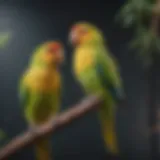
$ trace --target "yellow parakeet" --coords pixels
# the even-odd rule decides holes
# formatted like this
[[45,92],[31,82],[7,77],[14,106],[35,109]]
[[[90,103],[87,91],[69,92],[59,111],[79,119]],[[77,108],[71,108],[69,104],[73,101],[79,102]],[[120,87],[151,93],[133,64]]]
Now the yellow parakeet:
[[99,111],[99,118],[101,125],[102,133],[106,146],[112,154],[118,154],[119,150],[117,140],[115,125],[115,116],[116,106],[119,102],[125,98],[125,95],[123,89],[122,81],[119,73],[118,64],[116,60],[111,53],[110,53],[105,45],[103,36],[101,31],[95,26],[89,23],[85,22],[81,22],[74,24],[69,35],[70,42],[74,48],[73,55],[73,68],[74,74],[87,94],[91,94],[98,93],[103,95],[105,101],[103,105]]
[[[61,43],[56,41],[49,41],[39,46],[34,52],[29,64],[20,81],[20,88],[19,93],[21,105],[24,112],[25,117],[28,123],[31,128],[36,125],[40,125],[46,122],[50,118],[56,114],[59,110],[60,105],[61,83],[61,77],[59,69],[61,64],[63,63],[64,57],[64,51],[63,47]],[[46,137],[40,140],[39,139],[35,145],[35,147],[37,160],[51,160],[51,147],[49,143],[50,139]]]

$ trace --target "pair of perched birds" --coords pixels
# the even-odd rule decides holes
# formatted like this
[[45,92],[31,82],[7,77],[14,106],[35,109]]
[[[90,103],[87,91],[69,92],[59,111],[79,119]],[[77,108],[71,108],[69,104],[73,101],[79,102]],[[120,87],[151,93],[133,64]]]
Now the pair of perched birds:
[[[74,48],[73,55],[73,70],[76,77],[85,90],[86,94],[92,94],[97,93],[102,95],[105,100],[98,113],[102,131],[102,134],[106,145],[111,152],[118,155],[118,149],[116,137],[115,126],[115,111],[117,103],[121,100],[125,98],[122,82],[119,72],[117,63],[114,57],[110,54],[105,45],[105,41],[103,36],[100,30],[95,26],[89,23],[80,22],[73,25],[69,35],[69,39],[71,43]],[[43,124],[50,118],[56,114],[59,110],[60,103],[61,85],[61,77],[59,69],[64,60],[64,50],[63,46],[60,42],[54,41],[49,41],[39,46],[35,51],[32,56],[28,67],[20,81],[20,99],[24,112],[26,118],[28,123],[31,128],[37,125]],[[37,160],[51,160],[51,147],[49,143],[49,137],[45,137],[45,138],[38,140],[35,145]]]

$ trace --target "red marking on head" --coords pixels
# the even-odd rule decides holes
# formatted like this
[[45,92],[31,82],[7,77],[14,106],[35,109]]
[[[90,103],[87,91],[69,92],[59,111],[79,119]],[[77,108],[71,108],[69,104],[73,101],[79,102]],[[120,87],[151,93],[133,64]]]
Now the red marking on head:
[[74,25],[71,30],[71,34],[74,33],[74,34],[85,35],[88,31],[88,30],[85,26],[81,25]]
[[71,32],[77,32],[81,30],[82,28],[83,27],[79,25],[75,25],[71,28]]
[[61,48],[62,50],[62,45],[58,42],[50,42],[48,45],[48,49],[50,53],[58,53],[56,52],[60,50]]

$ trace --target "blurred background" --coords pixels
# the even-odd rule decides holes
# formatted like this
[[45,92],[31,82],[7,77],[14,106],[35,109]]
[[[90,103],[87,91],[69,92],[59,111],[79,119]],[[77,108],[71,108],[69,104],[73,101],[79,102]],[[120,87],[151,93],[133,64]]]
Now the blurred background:
[[[122,153],[130,159],[146,159],[149,149],[147,133],[148,133],[147,124],[146,87],[145,75],[141,64],[135,55],[135,54],[128,50],[127,43],[130,39],[132,35],[132,30],[127,30],[122,29],[115,23],[114,18],[118,10],[124,2],[123,0],[109,0],[104,2],[98,1],[81,0],[71,1],[73,2],[57,0],[53,1],[49,0],[0,0],[0,32],[10,32],[10,38],[8,44],[0,51],[0,126],[6,133],[9,140],[26,129],[27,126],[23,117],[19,104],[17,90],[19,79],[21,75],[28,63],[29,58],[33,50],[38,44],[51,39],[61,40],[65,44],[66,52],[66,63],[62,68],[64,84],[62,102],[62,110],[66,110],[70,106],[78,102],[84,96],[81,89],[73,76],[71,70],[71,48],[68,43],[67,38],[69,30],[72,24],[81,20],[85,20],[95,24],[102,29],[107,40],[108,45],[113,54],[117,57],[121,67],[121,72],[128,98],[129,104],[127,108],[119,108],[117,114],[117,129],[120,148]],[[53,141],[54,155],[56,160],[73,159],[82,160],[91,159],[93,160],[106,159],[106,154],[102,138],[100,134],[100,128],[95,111],[81,118],[62,130],[56,133],[53,137]],[[34,159],[32,148],[28,148],[18,153],[10,159],[17,159],[30,160]]]

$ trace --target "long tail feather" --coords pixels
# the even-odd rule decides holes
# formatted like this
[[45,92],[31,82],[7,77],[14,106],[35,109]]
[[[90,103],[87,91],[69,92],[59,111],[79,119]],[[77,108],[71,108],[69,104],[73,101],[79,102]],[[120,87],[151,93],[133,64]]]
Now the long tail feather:
[[51,160],[52,159],[51,154],[51,144],[49,143],[49,139],[50,138],[46,137],[44,138],[43,138],[37,141],[37,143],[35,145],[35,149],[36,159],[39,160]]
[[109,119],[105,121],[104,125],[105,125],[102,130],[102,132],[104,140],[105,143],[110,152],[116,155],[119,154],[118,146],[117,141],[117,137],[115,127],[114,121]]
[[102,107],[99,113],[99,117],[101,125],[102,134],[106,147],[109,151],[110,152],[115,155],[118,155],[119,153],[118,140],[117,142],[116,128],[115,119],[116,121],[115,112],[116,111],[114,107],[114,106],[108,103],[110,101],[106,102],[106,104],[104,104],[104,107]]

